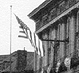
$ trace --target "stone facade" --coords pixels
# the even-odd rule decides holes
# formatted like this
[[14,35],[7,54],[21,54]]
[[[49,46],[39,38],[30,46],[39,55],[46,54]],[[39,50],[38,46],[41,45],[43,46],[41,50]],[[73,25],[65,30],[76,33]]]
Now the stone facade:
[[10,55],[8,55],[8,58],[7,56],[4,60],[3,58],[2,67],[1,65],[2,69],[1,72],[5,73],[6,72],[10,72],[10,62],[11,64],[11,69],[12,73],[14,72],[16,72],[14,73],[24,71],[26,67],[27,63],[27,51],[23,50],[19,50],[17,51],[12,53],[11,56],[11,63],[10,60]]
[[[13,52],[11,55],[11,69],[12,73],[19,73],[17,72],[21,73],[22,71],[22,73],[27,72],[28,73],[32,72],[33,73],[34,71],[33,72],[34,68],[34,52],[28,52],[24,50],[20,50]],[[10,71],[10,55],[0,55],[0,72],[3,73],[9,73]]]
[[[44,3],[40,5],[37,9],[30,13],[28,16],[36,22],[36,33],[41,40],[42,40],[43,48],[43,53],[44,53],[42,61],[43,65],[42,63],[41,69],[42,68],[41,70],[44,70],[41,72],[54,73],[78,73],[79,67],[78,68],[79,64],[79,58],[78,60],[79,56],[79,0],[48,0],[50,1],[46,0]],[[70,64],[68,68],[65,64],[65,62],[64,64],[66,58],[69,58]],[[60,64],[57,71],[56,72],[58,62]],[[44,6],[43,4],[45,4],[46,2],[47,1],[47,4]]]
[[27,53],[24,49],[24,51],[19,50],[18,52],[17,50],[17,66],[16,67],[19,72],[25,70],[25,69],[27,65]]

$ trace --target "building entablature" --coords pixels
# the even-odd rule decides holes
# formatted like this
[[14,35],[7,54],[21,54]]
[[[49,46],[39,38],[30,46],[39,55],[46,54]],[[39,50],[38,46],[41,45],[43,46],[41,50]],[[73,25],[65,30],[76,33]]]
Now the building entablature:
[[[48,5],[49,11],[48,9],[46,15],[44,11],[45,11],[44,9],[42,13],[41,11],[40,17],[41,16],[40,18],[36,18],[38,20],[36,20],[33,18],[31,19],[35,20],[36,24],[36,33],[38,33],[42,31],[48,27],[53,24],[57,21],[59,21],[62,17],[67,15],[67,16],[73,13],[70,12],[74,10],[74,9],[77,10],[79,5],[79,0],[62,0],[58,2],[55,4],[56,5],[49,7]],[[37,16],[38,17],[39,17],[39,15]],[[54,8],[51,8],[52,7]],[[36,16],[35,16],[35,17],[36,17]]]
[[[44,2],[35,9],[28,15],[31,19],[36,20],[37,20],[38,16],[40,17],[40,15],[43,15],[41,13],[45,14],[47,12],[48,6],[49,5],[50,7],[50,5],[53,1],[53,5],[57,0],[45,0]],[[44,12],[43,13],[43,11],[44,11]]]

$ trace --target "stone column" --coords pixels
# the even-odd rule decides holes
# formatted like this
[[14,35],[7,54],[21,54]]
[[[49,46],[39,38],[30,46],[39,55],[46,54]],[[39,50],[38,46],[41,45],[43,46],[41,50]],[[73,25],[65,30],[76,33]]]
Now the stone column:
[[[54,55],[54,47],[53,49],[54,45],[54,42],[51,42],[51,63],[53,67],[53,63]],[[55,38],[55,30],[51,30],[51,39],[54,40]]]
[[71,56],[72,57],[74,52],[75,46],[75,16],[73,14],[70,19],[70,23],[69,32],[69,43],[70,49],[70,53],[72,53]]
[[[65,32],[66,36],[65,34],[65,39],[67,39],[69,41],[69,37],[70,31],[69,32],[70,28],[70,17],[68,17],[67,20],[65,27],[67,28],[65,28]],[[70,56],[70,42],[68,42],[65,43],[65,47],[66,51],[65,49],[66,53],[65,52],[67,58],[68,57]]]
[[[48,64],[48,41],[43,41],[45,53],[44,60],[44,64],[45,62],[44,66],[47,66]],[[48,37],[47,33],[44,33],[43,39],[47,39]]]
[[[60,24],[60,40],[64,40],[64,24]],[[64,56],[64,43],[62,42],[60,42],[60,58],[61,60]]]
[[[58,24],[57,33],[57,40],[60,40],[60,24]],[[57,61],[61,60],[60,59],[60,46],[58,46],[58,51],[57,49],[58,53],[58,57]],[[58,43],[60,43],[59,41]]]
[[48,64],[48,41],[45,41],[45,66],[49,65]]
[[[42,42],[43,54],[42,63],[42,67],[46,66],[45,65],[45,41],[42,41]],[[44,38],[43,37],[43,39],[44,39]]]
[[[60,31],[59,34],[60,32],[59,36],[59,40],[65,40],[65,24],[64,20],[62,20],[59,28],[60,28]],[[60,58],[62,61],[65,55],[65,42],[60,42]]]
[[[61,28],[61,40],[65,40],[65,25],[63,21]],[[65,42],[61,42],[61,53],[63,55],[61,55],[63,59],[65,55]]]
[[76,22],[76,32],[78,32],[79,30],[79,10],[77,13],[76,19],[77,17]]
[[[79,55],[79,35],[78,33],[76,40],[76,53],[78,57]],[[79,32],[79,10],[77,13],[77,17],[76,26],[76,32]]]

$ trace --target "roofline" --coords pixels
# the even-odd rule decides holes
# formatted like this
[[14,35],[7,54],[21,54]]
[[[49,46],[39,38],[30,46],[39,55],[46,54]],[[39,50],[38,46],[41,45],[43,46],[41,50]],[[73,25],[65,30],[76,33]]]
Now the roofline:
[[27,15],[30,19],[32,16],[33,16],[43,8],[53,0],[45,0],[44,2],[35,9],[30,13]]
[[60,19],[62,17],[66,15],[71,11],[76,8],[79,8],[79,2],[77,3],[70,8],[68,9],[64,12],[58,16],[50,22],[35,32],[37,35],[39,33],[48,27],[48,26],[53,25],[53,23]]

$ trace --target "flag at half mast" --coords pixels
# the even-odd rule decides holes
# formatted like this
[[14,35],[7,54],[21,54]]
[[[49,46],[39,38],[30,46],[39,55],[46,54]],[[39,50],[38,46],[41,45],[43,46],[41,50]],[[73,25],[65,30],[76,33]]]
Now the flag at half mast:
[[38,50],[36,42],[36,36],[34,32],[34,42],[36,51],[38,54]]
[[18,22],[19,25],[20,23],[20,26],[23,30],[24,29],[30,30],[27,26],[19,17],[14,14]]
[[38,37],[38,46],[40,55],[41,57],[41,52],[40,43],[40,39]]
[[28,31],[26,30],[30,30],[27,26],[19,17],[14,14],[17,20],[18,24],[20,24],[20,28],[22,28],[24,33],[26,34],[26,38],[28,38]]
[[29,39],[30,42],[33,47],[34,45],[32,38],[32,33],[28,26],[17,16],[14,14],[18,22],[19,25],[20,23],[20,28],[22,28],[24,33],[26,34],[26,37],[23,37]]

